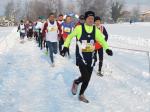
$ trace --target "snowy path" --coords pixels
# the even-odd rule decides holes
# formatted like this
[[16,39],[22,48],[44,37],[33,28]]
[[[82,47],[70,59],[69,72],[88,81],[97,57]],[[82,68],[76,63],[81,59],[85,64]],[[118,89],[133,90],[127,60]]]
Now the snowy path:
[[[132,74],[127,74],[116,67],[118,63],[122,63],[118,60],[117,64],[114,64],[117,55],[111,58],[106,56],[104,67],[108,65],[111,67],[103,70],[107,71],[112,70],[111,74],[108,72],[103,78],[97,77],[94,71],[89,87],[86,92],[87,97],[90,101],[90,103],[86,104],[78,101],[78,97],[71,94],[70,89],[74,78],[78,77],[79,73],[77,68],[73,62],[73,59],[64,58],[58,55],[55,56],[56,64],[56,68],[51,68],[49,64],[49,58],[41,51],[39,49],[34,41],[30,41],[26,40],[25,44],[20,44],[18,40],[18,35],[15,33],[16,29],[14,29],[10,34],[12,37],[8,43],[12,43],[10,49],[0,54],[0,112],[150,112],[150,78],[149,76],[145,77],[134,72],[134,70]],[[125,65],[126,68],[131,68]]]

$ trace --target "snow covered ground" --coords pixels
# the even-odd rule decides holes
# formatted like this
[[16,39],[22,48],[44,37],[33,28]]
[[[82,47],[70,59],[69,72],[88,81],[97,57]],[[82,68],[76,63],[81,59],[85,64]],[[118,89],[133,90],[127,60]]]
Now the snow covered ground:
[[[72,82],[75,78],[79,76],[79,72],[77,68],[74,63],[74,44],[70,45],[72,49],[71,54],[72,59],[64,58],[58,55],[55,55],[56,65],[53,69],[50,65],[49,58],[37,46],[36,41],[30,41],[26,40],[25,44],[20,44],[18,37],[20,36],[16,32],[16,28],[0,28],[1,31],[6,32],[6,34],[0,33],[0,39],[2,38],[0,45],[0,112],[150,112],[150,76],[148,73],[149,66],[148,65],[148,58],[145,52],[139,52],[124,50],[113,48],[114,53],[114,57],[109,57],[105,54],[103,70],[105,76],[101,78],[96,75],[96,69],[95,67],[91,81],[87,90],[85,94],[91,103],[88,104],[83,103],[78,100],[78,96],[73,96],[70,91]],[[150,23],[142,24],[140,23],[131,25],[127,24],[109,25],[105,25],[108,31],[110,36],[109,43],[113,46],[131,49],[133,48],[148,51],[150,51],[149,43],[148,32],[150,30],[140,30],[143,29],[150,29]],[[140,38],[144,40],[144,41],[138,40],[138,35],[140,35]],[[134,43],[134,40],[139,42],[139,44]]]

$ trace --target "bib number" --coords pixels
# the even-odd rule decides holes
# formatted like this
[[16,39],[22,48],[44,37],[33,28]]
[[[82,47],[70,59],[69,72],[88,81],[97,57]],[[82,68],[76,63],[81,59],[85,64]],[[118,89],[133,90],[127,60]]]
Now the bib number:
[[82,46],[82,52],[94,52],[95,48],[93,39],[92,41],[91,39],[90,43],[87,43],[87,40],[83,40],[82,43],[81,48]]

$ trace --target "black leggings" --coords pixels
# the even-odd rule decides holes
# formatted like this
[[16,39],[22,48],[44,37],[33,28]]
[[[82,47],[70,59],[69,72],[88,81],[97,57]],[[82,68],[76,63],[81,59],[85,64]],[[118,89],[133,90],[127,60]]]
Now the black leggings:
[[41,34],[38,38],[38,41],[40,49],[42,50],[43,46],[42,44],[43,40]]
[[99,60],[99,66],[98,71],[101,71],[103,63],[103,48],[101,48],[95,51],[96,52],[96,56],[98,52]]
[[85,94],[84,93],[88,85],[91,78],[92,73],[93,69],[94,68],[89,65],[85,65],[83,62],[83,64],[79,64],[80,74],[81,72],[81,77],[80,77],[77,79],[75,81],[76,84],[82,83],[79,95]]
[[62,47],[64,43],[64,41],[62,37],[60,37],[59,44],[59,52],[63,51],[62,50]]
[[46,49],[48,53],[48,47],[46,41],[47,40],[42,41],[44,42],[44,46],[42,47],[46,48]]

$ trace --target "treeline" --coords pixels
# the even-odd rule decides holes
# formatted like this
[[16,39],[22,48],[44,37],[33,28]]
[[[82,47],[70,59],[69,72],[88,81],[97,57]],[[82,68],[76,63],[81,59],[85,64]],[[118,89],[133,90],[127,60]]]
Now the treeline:
[[[125,3],[124,1],[112,0],[71,0],[48,0],[32,0],[21,2],[19,1],[21,0],[15,1],[12,0],[6,5],[5,9],[5,13],[6,17],[11,18],[9,17],[14,16],[16,20],[16,21],[21,19],[34,20],[35,20],[39,17],[37,16],[42,16],[46,18],[50,12],[54,12],[57,15],[61,13],[63,14],[69,12],[74,12],[78,14],[84,14],[85,11],[90,10],[94,11],[94,12],[104,20],[107,21],[117,22],[118,18],[125,17]],[[134,8],[131,14],[132,14],[131,17],[127,17],[130,19],[132,17],[136,18],[137,20],[139,17],[139,8]],[[74,1],[76,2],[73,2]],[[70,3],[71,2],[73,3]]]

